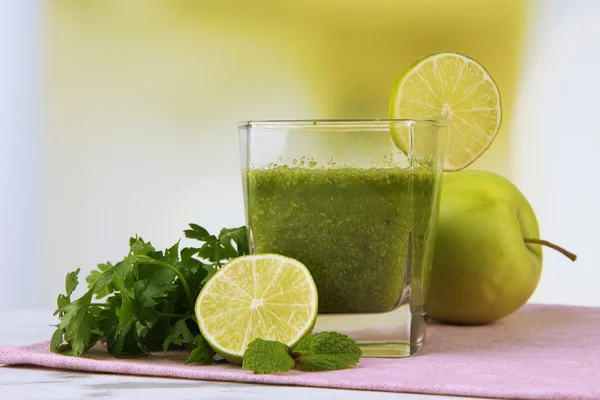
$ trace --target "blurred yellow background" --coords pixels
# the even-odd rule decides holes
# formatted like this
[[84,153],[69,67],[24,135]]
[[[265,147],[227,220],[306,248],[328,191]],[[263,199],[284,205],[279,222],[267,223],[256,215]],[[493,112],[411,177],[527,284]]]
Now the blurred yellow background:
[[54,0],[49,2],[46,46],[50,89],[47,93],[53,132],[59,135],[81,136],[138,136],[167,135],[173,140],[187,141],[192,136],[214,140],[206,151],[228,154],[235,145],[234,122],[242,119],[357,118],[386,117],[389,96],[398,75],[422,55],[439,51],[456,51],[469,55],[484,64],[501,88],[505,116],[504,125],[494,145],[476,166],[508,173],[508,128],[522,62],[523,34],[530,2],[519,0],[419,0],[329,0],[287,1],[267,0],[239,1],[185,0],[117,0],[95,1]]
[[65,272],[79,265],[88,270],[98,262],[123,256],[128,235],[138,233],[162,247],[178,237],[188,222],[197,222],[213,229],[244,224],[239,169],[236,121],[250,119],[354,118],[387,118],[389,96],[400,73],[418,58],[431,52],[452,50],[466,54],[484,63],[501,88],[506,118],[495,144],[475,166],[508,174],[510,117],[521,67],[524,29],[528,10],[527,1],[431,0],[311,0],[305,1],[245,0],[114,0],[94,1],[54,0],[46,3],[44,35],[48,161],[45,171],[45,220],[64,241],[77,244],[66,254],[62,245],[49,242],[46,248],[48,295],[55,294]]

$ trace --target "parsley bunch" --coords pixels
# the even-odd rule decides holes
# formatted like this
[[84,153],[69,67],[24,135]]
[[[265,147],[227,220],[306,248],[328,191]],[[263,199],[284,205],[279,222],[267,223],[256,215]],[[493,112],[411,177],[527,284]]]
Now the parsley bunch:
[[56,314],[60,320],[51,342],[51,351],[79,357],[100,341],[105,345],[111,355],[146,355],[153,351],[175,349],[184,349],[190,352],[187,362],[212,363],[214,353],[200,333],[195,318],[194,303],[204,283],[225,263],[231,259],[249,253],[246,227],[221,230],[218,236],[210,235],[207,230],[196,224],[190,224],[190,229],[184,231],[186,237],[200,241],[202,246],[179,249],[179,241],[165,251],[158,251],[148,242],[139,237],[131,238],[129,242],[129,252],[120,262],[100,264],[86,279],[88,291],[75,301],[71,297],[78,285],[80,268],[66,275],[66,293],[58,296]]

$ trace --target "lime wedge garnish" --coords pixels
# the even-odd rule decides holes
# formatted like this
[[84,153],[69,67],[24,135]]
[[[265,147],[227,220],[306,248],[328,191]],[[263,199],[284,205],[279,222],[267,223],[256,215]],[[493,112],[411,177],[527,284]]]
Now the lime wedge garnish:
[[[421,118],[445,120],[448,137],[444,167],[445,171],[455,171],[467,167],[483,154],[491,144],[498,132],[501,122],[501,103],[498,88],[486,70],[476,61],[458,53],[435,53],[419,60],[404,72],[397,82],[390,103],[390,114],[392,118]],[[404,135],[399,135],[395,140],[397,145],[404,151],[409,147]]]
[[279,255],[271,254],[260,254],[236,258],[223,267],[205,284],[198,297],[195,311],[201,333],[215,351],[229,361],[241,364],[243,355],[248,344],[257,338],[280,341],[291,347],[311,332],[316,320],[318,307],[317,289],[308,269],[299,261]]

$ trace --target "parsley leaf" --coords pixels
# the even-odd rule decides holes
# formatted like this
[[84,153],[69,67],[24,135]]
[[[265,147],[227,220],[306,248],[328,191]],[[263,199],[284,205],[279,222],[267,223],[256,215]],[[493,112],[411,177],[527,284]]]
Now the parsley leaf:
[[[223,247],[227,250],[227,254],[231,254],[231,257],[235,257],[243,255],[249,254],[249,245],[248,241],[247,230],[245,226],[232,229],[222,229],[219,235],[219,240]],[[236,246],[235,250],[232,245],[232,241]]]
[[198,240],[205,243],[197,250],[197,254],[202,258],[216,264],[219,268],[224,260],[228,260],[249,253],[247,230],[245,226],[232,229],[222,229],[218,237],[209,234],[204,228],[194,224],[190,224],[190,229],[183,231],[187,238]]
[[94,345],[100,339],[100,332],[97,327],[97,315],[99,312],[99,308],[91,306],[92,293],[91,289],[79,299],[71,303],[71,296],[79,284],[78,277],[80,269],[76,270],[68,273],[65,280],[65,284],[66,294],[59,294],[57,301],[57,309],[54,314],[59,316],[61,321],[53,335],[51,341],[51,350],[57,352],[70,355],[78,356],[82,354]]
[[116,350],[117,342],[116,338],[118,334],[119,324],[119,319],[116,312],[118,307],[120,307],[122,300],[121,294],[114,294],[106,299],[105,307],[99,314],[99,321],[98,323],[100,331],[104,333],[100,341],[107,344],[109,353],[114,354],[118,354],[121,350]]
[[121,295],[122,300],[120,306],[116,308],[115,312],[118,322],[118,329],[114,331],[114,336],[110,350],[111,353],[116,355],[119,354],[144,354],[144,352],[138,345],[133,334],[132,330],[135,326],[136,320],[136,304],[134,299],[130,294],[122,292]]
[[248,344],[244,354],[242,369],[251,370],[257,374],[266,374],[278,372],[286,372],[293,368],[296,363],[289,353],[289,348],[286,344],[276,341],[265,340],[258,338]]
[[198,335],[194,338],[193,345],[194,347],[185,363],[186,364],[196,363],[205,364],[214,364],[214,352],[202,335]]
[[362,352],[354,340],[344,334],[333,332],[323,332],[304,337],[292,350],[292,354],[296,362],[296,368],[307,371],[325,371],[343,369],[358,363],[362,354]]
[[191,229],[187,230],[184,231],[185,236],[192,239],[195,239],[206,242],[207,241],[212,237],[215,237],[211,235],[210,235],[206,229],[196,224],[190,223],[189,225]]
[[98,264],[96,270],[91,271],[89,275],[86,277],[86,281],[88,284],[88,290],[95,286],[95,294],[98,299],[105,297],[114,292],[115,288],[111,285],[112,275],[111,273],[103,274],[105,272],[112,269],[114,267],[109,261],[104,264]]
[[63,344],[63,331],[57,324],[56,326],[57,328],[54,333],[51,339],[51,350],[55,352],[59,352],[61,347]]
[[131,237],[129,241],[130,249],[130,253],[134,255],[147,255],[155,252],[155,248],[151,244],[150,242],[146,242],[140,237],[136,236],[135,238]]
[[187,317],[179,320],[167,331],[167,336],[163,343],[163,351],[167,352],[171,344],[182,345],[189,344],[190,348],[194,340],[194,336],[191,332],[187,325],[186,320],[188,319]]
[[71,295],[78,285],[78,276],[80,271],[80,267],[78,269],[72,272],[68,273],[65,280],[66,296],[70,298]]
[[[90,290],[79,299],[67,305],[63,309],[64,314],[58,329],[62,330],[63,338],[69,344],[59,346],[57,350],[62,353],[75,356],[79,356],[91,348],[100,339],[100,332],[98,329],[98,318],[99,308],[90,306],[94,291]],[[58,342],[58,334],[55,332],[52,342],[54,346]]]
[[57,309],[53,315],[58,315],[61,319],[64,313],[63,309],[71,303],[71,295],[78,285],[78,276],[80,271],[80,267],[76,270],[68,273],[65,280],[65,284],[66,294],[59,294],[57,298]]

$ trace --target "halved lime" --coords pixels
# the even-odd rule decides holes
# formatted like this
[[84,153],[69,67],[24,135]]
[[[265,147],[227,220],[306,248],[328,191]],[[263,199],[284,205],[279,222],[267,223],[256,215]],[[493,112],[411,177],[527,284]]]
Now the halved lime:
[[[501,122],[501,107],[500,96],[497,86],[488,73],[478,62],[461,54],[445,52],[432,54],[420,59],[405,71],[397,81],[390,103],[390,114],[392,118],[423,118],[445,120],[448,138],[447,143],[444,170],[455,171],[467,167],[483,154],[491,144],[498,132]],[[401,150],[405,151],[409,148],[406,135],[399,135],[393,139]]]
[[256,338],[280,341],[291,347],[311,332],[316,320],[318,307],[318,298],[316,286],[308,269],[299,261],[276,254],[261,254],[240,257],[233,260],[220,269],[206,284],[201,291],[196,302],[195,312],[201,333],[215,351],[229,361],[241,364],[243,355],[248,344]]

